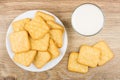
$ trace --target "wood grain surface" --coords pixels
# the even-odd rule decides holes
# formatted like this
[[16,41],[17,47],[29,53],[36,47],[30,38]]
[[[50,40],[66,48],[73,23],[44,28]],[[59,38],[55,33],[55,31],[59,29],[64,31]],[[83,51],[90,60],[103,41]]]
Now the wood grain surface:
[[[0,0],[0,80],[120,80],[120,0]],[[14,18],[20,14],[26,11],[30,10],[34,10],[37,9],[41,9],[49,11],[53,13],[61,19],[64,24],[68,34],[69,43],[68,46],[66,53],[64,57],[59,64],[50,70],[44,72],[38,73],[37,73],[26,71],[22,69],[15,65],[9,57],[6,50],[5,41],[6,33],[9,25]],[[89,68],[89,72],[85,74],[70,72],[67,69],[67,65],[69,53],[73,51],[76,52],[78,52],[81,44],[89,44],[91,45],[100,40],[105,40],[109,45],[113,51],[114,55],[115,55],[113,59],[109,62],[103,66],[98,67],[94,68]],[[71,22],[71,17],[72,13],[75,9],[75,8],[84,3],[92,3],[98,5],[102,10],[104,14],[105,18],[104,28],[97,34],[93,36],[89,37],[82,36],[80,35],[72,29]]]

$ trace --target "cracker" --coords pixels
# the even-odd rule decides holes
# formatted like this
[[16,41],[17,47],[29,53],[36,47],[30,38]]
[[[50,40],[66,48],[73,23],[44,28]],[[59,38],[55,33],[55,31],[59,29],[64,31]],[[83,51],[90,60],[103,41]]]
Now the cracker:
[[59,24],[53,21],[49,21],[51,20],[47,21],[47,23],[50,27],[52,29],[58,29],[62,30],[63,33],[64,31],[63,25],[62,27],[60,24]]
[[38,11],[39,12],[36,12],[35,16],[41,16],[44,20],[48,21],[46,20],[49,20],[55,21],[55,18],[52,16],[46,13]]
[[96,67],[99,61],[100,55],[100,50],[96,48],[91,47],[86,45],[82,45],[84,46],[81,46],[78,58],[78,62],[82,64],[86,65],[90,67]]
[[30,39],[31,43],[31,46],[33,50],[46,51],[47,51],[49,44],[49,38],[50,38],[49,34],[47,34],[41,39],[36,39],[38,40]]
[[68,64],[68,70],[70,71],[77,72],[84,73],[88,72],[88,66],[81,64],[77,62],[78,57],[78,53],[73,52],[73,53],[70,54]]
[[60,53],[58,47],[57,47],[52,39],[50,39],[50,42],[48,50],[51,54],[52,55],[52,59],[57,58],[58,57]]
[[54,41],[57,46],[57,47],[61,48],[63,44],[63,34],[61,30],[50,30],[50,33],[51,37]]
[[34,50],[29,50],[31,51],[24,52],[17,54],[15,54],[13,60],[18,63],[25,66],[31,66],[29,65],[33,62],[35,55],[36,57],[36,51]]
[[30,22],[31,19],[29,18],[24,18],[26,19],[19,20],[12,23],[13,29],[15,31],[19,31],[26,30],[24,28],[26,24]]
[[40,52],[40,50],[35,58],[34,62],[33,60],[34,65],[38,68],[41,68],[50,61],[51,57],[50,53],[48,52]]
[[42,38],[45,34],[49,32],[49,27],[48,26],[43,19],[39,16],[35,17],[31,22],[28,22],[30,23],[26,25],[25,28],[29,33],[32,38],[34,39],[38,39]]
[[10,34],[10,41],[12,49],[13,52],[17,53],[25,51],[28,51],[30,48],[30,43],[28,37],[28,35],[26,31],[17,31],[19,32],[14,32]]
[[94,47],[100,49],[101,51],[100,57],[100,61],[99,61],[98,65],[102,65],[109,61],[113,58],[113,54],[106,42],[102,41],[99,42],[94,45]]

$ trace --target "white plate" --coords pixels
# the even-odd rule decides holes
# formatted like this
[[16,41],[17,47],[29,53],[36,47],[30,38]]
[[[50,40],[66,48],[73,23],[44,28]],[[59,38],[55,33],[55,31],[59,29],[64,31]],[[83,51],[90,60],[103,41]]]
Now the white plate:
[[[57,59],[52,60],[45,65],[45,66],[40,69],[38,69],[32,64],[28,67],[23,66],[15,62],[16,65],[25,70],[31,71],[34,72],[40,72],[48,70],[52,68],[58,64],[61,60],[65,54],[67,47],[68,42],[67,35],[66,29],[63,35],[63,45],[61,49],[60,47],[60,53],[59,57],[55,58]],[[62,22],[53,14],[49,12],[42,10],[30,10],[32,11],[28,11],[22,14],[15,18],[12,22],[26,18],[33,18],[36,12],[39,11],[47,13],[53,16],[54,16],[55,19],[57,23],[61,24],[64,28],[65,30],[65,28]],[[13,29],[11,25],[10,23],[10,25],[7,32],[6,39],[6,47],[9,55],[12,60],[13,60],[14,53],[13,52],[11,49],[9,38],[9,34],[13,31]]]

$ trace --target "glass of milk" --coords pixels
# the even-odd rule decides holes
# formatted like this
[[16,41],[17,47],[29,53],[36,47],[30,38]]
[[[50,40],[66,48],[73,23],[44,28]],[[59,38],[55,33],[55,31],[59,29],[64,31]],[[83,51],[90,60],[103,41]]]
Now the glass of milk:
[[100,8],[93,4],[83,4],[81,5],[77,8],[75,10],[72,15],[71,21],[73,29],[82,35],[89,36],[97,34],[102,28],[104,24],[104,16]]

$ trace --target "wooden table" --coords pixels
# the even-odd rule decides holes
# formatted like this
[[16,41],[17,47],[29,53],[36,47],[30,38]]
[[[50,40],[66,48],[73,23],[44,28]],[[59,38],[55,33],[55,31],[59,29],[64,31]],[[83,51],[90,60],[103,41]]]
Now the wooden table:
[[[0,80],[47,80],[120,80],[120,0],[0,0]],[[41,9],[49,11],[53,13],[61,19],[64,24],[68,34],[69,43],[68,46],[67,51],[64,57],[59,64],[50,70],[43,72],[39,73],[35,73],[27,71],[24,70],[15,65],[9,57],[6,50],[5,41],[6,33],[9,25],[14,18],[20,14],[26,11],[30,10],[34,10],[37,9]],[[78,52],[81,44],[89,44],[91,45],[100,40],[105,40],[109,45],[113,51],[115,56],[114,57],[112,60],[103,66],[98,67],[94,68],[89,68],[89,72],[85,74],[70,72],[67,69],[67,65],[69,53],[73,51],[76,52]],[[100,32],[96,35],[89,37],[82,36],[80,35],[72,29],[71,22],[71,16],[74,9],[84,3],[92,3],[98,5],[102,10],[104,14],[105,18],[104,28],[103,28],[101,32]]]

